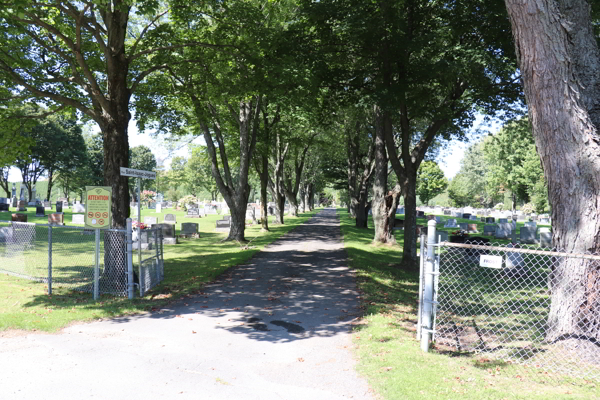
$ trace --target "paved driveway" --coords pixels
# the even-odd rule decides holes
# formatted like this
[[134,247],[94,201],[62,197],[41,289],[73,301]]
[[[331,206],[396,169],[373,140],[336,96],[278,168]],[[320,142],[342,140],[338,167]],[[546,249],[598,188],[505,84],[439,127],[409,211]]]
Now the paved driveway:
[[204,294],[190,298],[172,308],[149,314],[71,326],[58,334],[34,334],[0,339],[0,399],[191,399],[374,399],[366,381],[355,373],[351,350],[352,344],[349,330],[353,319],[359,315],[358,296],[352,273],[347,267],[335,210],[325,210],[264,250],[247,263],[232,270],[217,281],[206,286]]

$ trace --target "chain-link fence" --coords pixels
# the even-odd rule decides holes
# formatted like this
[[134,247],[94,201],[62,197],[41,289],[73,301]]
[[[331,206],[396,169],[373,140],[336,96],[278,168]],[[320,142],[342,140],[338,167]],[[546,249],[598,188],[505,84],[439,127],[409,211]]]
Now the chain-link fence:
[[[483,353],[486,360],[503,361],[585,378],[600,379],[600,256],[588,254],[572,254],[531,245],[486,243],[475,240],[471,243],[444,243],[430,246],[433,256],[423,258],[426,264],[422,276],[421,305],[424,315],[432,311],[433,319],[423,318],[423,332],[430,335],[439,351]],[[433,287],[427,292],[428,276]]]
[[[132,229],[114,229],[92,230],[77,226],[66,226],[0,221],[0,272],[24,278],[47,283],[49,295],[53,288],[64,288],[93,293],[95,298],[100,294],[108,294],[133,297],[133,290],[138,284],[140,296],[164,279],[163,261],[162,232],[160,228],[142,231],[142,240],[132,242]],[[139,246],[141,242],[142,250],[135,250],[132,245]]]

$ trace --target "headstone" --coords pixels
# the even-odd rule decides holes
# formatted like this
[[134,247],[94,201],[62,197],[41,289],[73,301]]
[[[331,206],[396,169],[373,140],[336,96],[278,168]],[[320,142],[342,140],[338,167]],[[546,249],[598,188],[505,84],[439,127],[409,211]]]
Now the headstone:
[[255,212],[254,208],[248,208],[246,211],[246,219],[253,220],[253,221],[256,220],[255,216]]
[[230,219],[224,219],[222,220],[217,220],[216,223],[215,231],[220,232],[228,232],[230,229],[231,223]]
[[400,215],[404,214],[404,207],[398,207],[396,211],[396,215]]
[[161,213],[162,211],[162,203],[157,203],[156,206],[156,213]]
[[17,207],[18,203],[17,199],[18,198],[14,197],[12,199],[12,207],[15,208]]
[[486,217],[486,218],[485,222],[489,224],[490,223],[495,223],[495,218],[493,217]]
[[496,230],[497,226],[495,225],[490,225],[486,224],[485,226],[484,224],[484,229],[483,234],[487,236],[490,236],[495,235]]
[[199,218],[200,216],[200,212],[198,208],[188,208],[186,216],[186,218]]
[[10,219],[14,222],[27,222],[27,214],[13,213],[11,217],[13,217]]
[[[522,269],[524,265],[524,261],[522,253],[511,252],[507,252],[505,260],[506,269],[510,270],[511,269]],[[521,273],[516,270],[512,271],[506,271],[505,269],[504,273],[512,275],[516,277],[518,272],[518,275],[521,275]],[[510,244],[506,247],[512,248],[514,245]]]
[[85,224],[85,215],[83,214],[73,214],[72,217],[72,224],[81,225]]
[[499,221],[497,222],[502,223],[508,223],[508,219],[506,218],[499,218]]
[[183,236],[190,237],[194,237],[198,235],[198,223],[182,223],[181,226],[181,235]]
[[425,212],[423,211],[418,210],[417,213],[417,218],[422,217],[426,216],[425,215]]
[[146,226],[150,226],[158,223],[157,218],[158,217],[145,216],[144,219],[144,223]]
[[550,219],[547,217],[541,217],[540,220],[540,224],[548,224],[550,223]]
[[471,214],[469,213],[463,213],[462,218],[466,219],[470,219]]
[[0,211],[9,211],[9,204],[5,203],[5,202],[1,203],[0,204]]
[[521,214],[517,216],[517,221],[520,222],[526,221],[526,215],[522,214]]
[[503,238],[505,239],[511,236],[512,228],[512,224],[507,222],[502,222],[497,225],[495,233],[495,237],[498,238]]
[[443,222],[441,217],[439,216],[435,216],[436,223],[441,224]]
[[0,243],[8,243],[12,242],[13,236],[13,231],[12,227],[0,227]]
[[444,209],[443,212],[444,215],[451,215],[451,210],[447,209]]
[[537,229],[537,223],[535,222],[525,222],[524,226],[527,227]]
[[48,215],[48,224],[51,225],[64,225],[64,214],[62,213],[52,213]]
[[480,218],[480,222],[484,222],[485,223],[486,222],[486,218],[487,217],[483,216]]
[[19,201],[18,211],[27,211],[27,204],[24,200],[20,200],[22,201]]
[[11,192],[11,196],[12,198],[16,198],[16,185],[13,181],[13,184]]
[[59,201],[57,201],[56,204],[56,212],[58,213],[62,213],[63,211],[63,203]]
[[444,231],[436,231],[436,234],[438,242],[439,243],[448,241],[448,232]]
[[520,232],[520,242],[526,244],[534,244],[537,242],[536,237],[536,230],[538,230],[534,227],[523,226],[525,227],[521,227]]
[[176,222],[176,216],[173,214],[166,214],[164,217],[164,223],[175,224]]
[[468,231],[468,224],[466,223],[459,223],[459,226],[462,231]]
[[552,248],[552,234],[549,232],[542,232],[540,228],[540,246],[543,247],[548,248]]
[[20,187],[20,193],[19,200],[25,200],[25,183],[23,183]]
[[164,223],[160,224],[157,224],[152,226],[152,228],[157,228],[157,227],[161,229],[163,237],[163,244],[177,244],[177,239],[175,236],[175,224],[173,223]]
[[458,212],[452,212],[452,216],[456,218],[462,218],[462,213]]
[[155,209],[156,207],[156,202],[149,202],[148,207],[148,209]]
[[470,220],[477,221],[478,219],[476,215],[471,215],[469,218]]
[[443,226],[446,228],[456,228],[458,227],[456,219],[451,219],[447,220],[445,225]]
[[42,206],[36,206],[36,217],[44,217],[45,215],[45,208]]
[[76,203],[73,207],[73,213],[85,213],[85,206],[80,203]]
[[468,224],[468,232],[471,233],[478,233],[478,228],[477,224]]
[[44,208],[48,210],[51,210],[52,208],[51,203],[48,201],[44,201],[43,204]]

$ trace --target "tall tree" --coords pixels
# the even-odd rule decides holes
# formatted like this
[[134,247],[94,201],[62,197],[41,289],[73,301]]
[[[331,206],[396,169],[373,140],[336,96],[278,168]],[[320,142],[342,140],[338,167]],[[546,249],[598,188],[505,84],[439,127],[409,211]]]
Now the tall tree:
[[[580,253],[600,251],[600,177],[598,173],[600,166],[600,54],[591,15],[592,9],[586,0],[506,0],[521,70],[533,133],[548,185],[549,199],[552,206],[553,244],[563,251]],[[547,340],[586,339],[596,342],[600,337],[600,303],[597,296],[600,291],[600,271],[592,260],[569,259],[555,264],[551,282],[552,300],[548,323]]]
[[[143,86],[148,84],[147,78],[155,72],[170,67],[159,55],[165,55],[189,46],[202,46],[206,44],[176,35],[173,31],[173,18],[166,3],[148,0],[135,1],[113,0],[93,2],[47,0],[43,2],[8,0],[2,3],[0,17],[3,26],[0,43],[0,79],[10,84],[9,88],[22,99],[36,98],[54,110],[67,107],[77,110],[83,116],[96,122],[102,131],[104,150],[104,185],[112,187],[112,220],[115,227],[124,227],[129,213],[128,177],[120,176],[120,167],[127,167],[129,158],[128,129],[132,96]],[[211,2],[202,4],[210,8]]]

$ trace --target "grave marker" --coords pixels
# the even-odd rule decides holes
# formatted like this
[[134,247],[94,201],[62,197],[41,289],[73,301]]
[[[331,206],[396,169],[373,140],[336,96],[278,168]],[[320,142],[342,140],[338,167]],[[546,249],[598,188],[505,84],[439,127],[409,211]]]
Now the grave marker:
[[64,214],[62,213],[52,213],[48,215],[48,224],[51,225],[64,225]]
[[534,227],[529,227],[525,226],[520,228],[520,242],[526,244],[534,244],[537,242],[536,237],[536,230],[538,230]]
[[164,223],[175,224],[176,222],[176,216],[173,214],[166,214],[163,221]]

